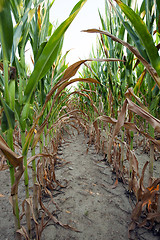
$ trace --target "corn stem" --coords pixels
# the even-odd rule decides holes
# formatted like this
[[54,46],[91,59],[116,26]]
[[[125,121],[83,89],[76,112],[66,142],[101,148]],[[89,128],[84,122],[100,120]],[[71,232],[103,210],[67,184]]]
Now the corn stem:
[[[32,163],[32,172],[33,188],[33,205],[34,213],[37,220],[38,218],[38,191],[37,184],[36,169],[36,160],[33,160]],[[32,156],[36,155],[35,154],[35,148],[33,148],[32,151]]]
[[[26,199],[30,198],[29,197],[29,183],[28,172],[27,159],[27,155],[24,155],[24,165],[25,169],[24,174],[24,180],[26,195]],[[29,204],[26,204],[26,219],[28,231],[29,237],[31,233],[31,217]],[[25,132],[21,132],[22,150],[23,148],[23,147],[25,143]]]
[[[150,140],[150,156],[149,171],[149,186],[152,182],[153,176],[153,172],[154,158],[154,145]],[[154,138],[154,129],[149,123],[149,134],[152,135],[150,136]]]
[[[15,191],[12,193],[11,191],[12,202],[13,206],[13,210],[15,226],[15,230],[17,231],[21,227],[20,222],[19,212],[18,199],[18,186]],[[9,146],[12,150],[14,150],[13,141],[13,130],[11,129],[10,128],[7,132],[7,142]],[[15,170],[13,166],[9,164],[10,175],[11,187],[12,189],[12,187],[15,182]],[[21,236],[19,235],[17,235],[17,239],[21,239]]]

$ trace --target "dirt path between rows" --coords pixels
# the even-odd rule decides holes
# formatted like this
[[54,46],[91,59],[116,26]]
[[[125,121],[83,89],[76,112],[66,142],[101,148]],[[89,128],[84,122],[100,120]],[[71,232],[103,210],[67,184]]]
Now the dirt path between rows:
[[[66,229],[51,222],[43,231],[41,239],[44,240],[128,240],[128,226],[131,220],[132,202],[128,195],[126,193],[127,187],[123,184],[119,183],[117,187],[113,188],[115,177],[112,173],[111,168],[102,161],[103,157],[104,156],[96,154],[94,146],[88,147],[87,143],[88,139],[84,137],[83,133],[78,134],[74,132],[74,135],[68,135],[64,137],[64,140],[58,151],[59,157],[70,163],[56,169],[56,177],[59,182],[63,182],[68,181],[67,187],[60,189],[58,193],[53,194],[53,199],[60,208],[53,214],[64,224],[68,224],[78,230],[80,232],[71,231],[70,229]],[[12,210],[8,200],[10,194],[9,177],[9,171],[0,172],[1,185],[0,183],[0,193],[5,196],[0,198],[0,240],[10,240],[14,239],[14,224]],[[153,232],[150,232],[145,229],[139,229],[135,234],[134,239],[147,240],[153,239],[157,240],[160,238],[153,236]],[[48,206],[52,211],[53,203]],[[47,207],[48,200],[43,199]],[[20,188],[21,193],[24,191]]]
[[[87,143],[88,139],[85,138],[83,133],[78,134],[76,132],[75,135],[71,137],[65,137],[66,143],[64,142],[59,149],[59,156],[71,163],[56,171],[57,179],[61,180],[65,179],[69,181],[67,188],[62,190],[64,192],[53,199],[59,204],[61,210],[58,215],[58,219],[63,223],[69,224],[79,230],[81,232],[76,232],[51,225],[45,229],[42,235],[42,239],[53,240],[123,240],[128,239],[128,228],[131,218],[131,211],[132,209],[129,198],[126,193],[127,187],[120,183],[116,188],[113,188],[116,178],[112,173],[111,168],[101,161],[104,156],[96,154],[94,146],[88,147]],[[151,232],[150,233],[144,229],[141,229],[135,234],[134,239],[144,239],[149,240],[158,238],[153,236]]]

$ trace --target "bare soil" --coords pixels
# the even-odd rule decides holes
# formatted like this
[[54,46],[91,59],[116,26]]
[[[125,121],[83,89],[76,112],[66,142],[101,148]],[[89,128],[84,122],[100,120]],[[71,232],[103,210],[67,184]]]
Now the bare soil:
[[[67,180],[67,186],[52,193],[54,200],[59,207],[57,211],[53,203],[49,203],[51,199],[43,197],[43,201],[45,205],[61,223],[70,225],[77,230],[77,232],[60,226],[50,221],[50,224],[43,230],[41,238],[43,240],[128,240],[128,227],[131,220],[131,212],[134,205],[132,197],[130,197],[127,191],[128,187],[122,183],[119,183],[115,189],[114,185],[116,178],[112,171],[111,167],[107,165],[103,160],[103,155],[96,153],[94,146],[87,147],[88,139],[84,137],[83,133],[78,134],[74,131],[74,135],[65,135],[64,140],[58,151],[59,157],[69,162],[63,166],[56,169],[56,177],[60,183],[65,184]],[[14,221],[12,212],[12,208],[9,202],[10,188],[9,171],[7,170],[0,173],[0,194],[4,195],[0,199],[0,240],[10,240],[15,239],[14,228]],[[158,240],[160,237],[153,235],[153,231],[142,228],[134,231],[134,235],[133,239],[142,240]],[[22,181],[19,188],[20,206],[24,198],[25,192]],[[148,156],[139,153],[138,160],[147,160]],[[154,168],[158,170],[158,164]]]

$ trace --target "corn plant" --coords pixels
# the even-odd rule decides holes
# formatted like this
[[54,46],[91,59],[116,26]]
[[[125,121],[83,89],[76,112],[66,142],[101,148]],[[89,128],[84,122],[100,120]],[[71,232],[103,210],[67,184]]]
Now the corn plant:
[[[20,127],[22,148],[22,153],[24,158],[25,174],[26,200],[29,196],[27,163],[27,153],[34,131],[26,138],[26,133],[32,124],[34,98],[37,94],[37,85],[43,92],[43,87],[46,76],[51,69],[54,62],[57,64],[63,41],[63,37],[65,32],[78,13],[81,8],[86,1],[82,0],[77,3],[71,12],[70,16],[52,33],[52,27],[48,20],[49,20],[49,10],[54,1],[45,3],[43,0],[37,1],[1,1],[0,6],[0,20],[1,50],[3,75],[1,77],[3,85],[1,93],[1,104],[3,112],[2,118],[1,131],[5,133],[8,146],[3,139],[1,141],[14,152],[13,145],[13,132],[15,124],[15,118],[18,122],[18,127]],[[18,155],[13,158],[15,162],[14,165],[6,150],[4,152],[10,163],[11,180],[13,204],[13,211],[16,217],[16,229],[20,228],[18,204],[18,182],[24,170],[22,166],[22,161],[17,161]],[[25,50],[26,44],[30,40],[34,55],[34,69],[29,79],[26,73],[25,56]],[[28,216],[27,221],[29,236],[31,230],[29,208],[27,212]],[[39,103],[41,109],[45,99],[41,98]],[[15,175],[15,167],[19,167],[22,171],[17,171]],[[16,23],[15,27],[13,29],[13,16]],[[18,73],[18,82],[16,79],[15,69]],[[38,96],[45,98],[44,93]],[[15,54],[18,49],[18,56]],[[32,31],[34,27],[37,31]],[[41,12],[41,3],[43,7]],[[20,172],[19,176],[17,178],[18,172]],[[49,36],[49,40],[45,39]],[[38,123],[39,119],[34,126]]]
[[[117,177],[122,177],[118,170],[123,170],[122,166],[124,157],[121,157],[122,146],[127,146],[127,157],[130,166],[129,173],[129,189],[131,189],[136,193],[141,190],[145,171],[148,163],[145,164],[142,175],[140,179],[140,186],[136,185],[135,180],[138,176],[137,166],[138,162],[132,152],[133,144],[133,131],[137,131],[147,138],[150,143],[150,153],[151,157],[149,167],[149,188],[141,192],[141,196],[137,195],[137,204],[132,215],[132,222],[128,230],[133,230],[140,215],[136,214],[142,211],[143,206],[149,205],[153,196],[157,195],[159,186],[159,179],[152,181],[153,173],[153,167],[154,145],[159,150],[159,142],[154,137],[154,131],[159,134],[160,130],[159,111],[159,96],[160,80],[159,69],[160,59],[158,51],[159,35],[159,1],[143,1],[139,11],[137,5],[133,11],[131,5],[131,1],[127,1],[114,0],[118,5],[114,6],[113,1],[109,1],[110,5],[114,11],[113,16],[109,18],[109,12],[108,3],[106,3],[107,9],[107,26],[100,15],[102,23],[102,30],[96,29],[85,30],[85,32],[92,33],[100,33],[99,48],[98,46],[97,55],[102,53],[102,48],[105,56],[109,56],[114,53],[119,55],[126,61],[119,68],[115,67],[120,72],[114,72],[114,67],[107,66],[107,78],[105,79],[104,100],[109,99],[109,108],[105,105],[107,112],[112,116],[100,116],[95,119],[91,128],[91,141],[95,136],[97,148],[99,152],[103,127],[99,123],[100,121],[115,126],[109,140],[109,145],[105,151],[108,161],[113,164]],[[89,76],[94,75],[101,80],[105,74],[102,67],[94,64],[88,67],[88,71],[84,70],[82,74]],[[121,128],[126,129],[130,145],[129,147],[122,139],[122,142],[117,136]],[[148,123],[148,130],[141,130],[134,124],[137,114],[138,118]],[[113,115],[108,109],[119,110],[119,114]],[[118,107],[115,107],[114,99],[119,102]],[[113,42],[120,44],[115,47],[113,52]],[[109,88],[112,95],[112,100],[108,96]],[[81,98],[82,108],[84,108],[83,101]],[[123,46],[128,49],[124,52]],[[112,101],[113,102],[113,108],[110,107]],[[127,116],[127,108],[129,111],[129,116]],[[157,201],[156,196],[152,202]],[[152,214],[158,217],[158,213]],[[111,75],[112,70],[115,78]],[[120,111],[121,103],[123,106]],[[86,85],[87,90],[89,90],[88,86]],[[106,84],[107,80],[110,84]],[[124,132],[122,136],[124,140]],[[156,30],[153,29],[156,25]],[[101,90],[100,94],[103,96]],[[114,118],[118,116],[117,120]],[[128,120],[126,123],[126,116]],[[123,56],[127,53],[127,56]],[[154,38],[155,33],[156,37]]]

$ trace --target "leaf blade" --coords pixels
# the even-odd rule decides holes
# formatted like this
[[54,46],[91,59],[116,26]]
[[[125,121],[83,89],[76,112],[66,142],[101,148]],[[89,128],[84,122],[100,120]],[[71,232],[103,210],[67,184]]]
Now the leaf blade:
[[[57,48],[58,45],[62,39],[64,35],[64,34],[82,7],[83,5],[87,0],[83,0],[79,1],[78,9],[72,13],[55,31],[52,35],[48,42],[44,48],[42,53],[37,62],[35,66],[35,68],[31,75],[26,87],[24,94],[25,96],[25,101],[29,101],[32,94],[38,82],[45,74],[50,68],[52,65],[52,64],[57,56],[54,53]],[[74,10],[73,8],[72,12]]]
[[160,57],[158,53],[158,51],[155,45],[154,44],[153,39],[147,28],[145,24],[138,14],[137,14],[129,7],[120,0],[114,0],[119,6],[124,13],[130,21],[134,27],[145,48],[152,65],[156,70],[159,76],[160,76]]

